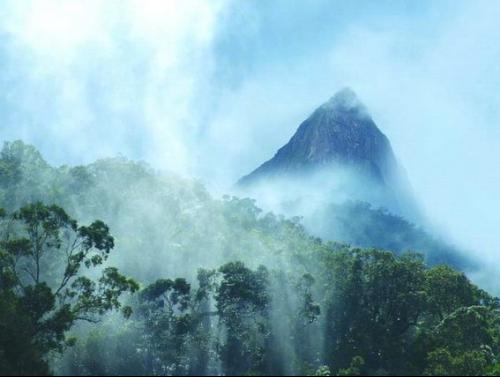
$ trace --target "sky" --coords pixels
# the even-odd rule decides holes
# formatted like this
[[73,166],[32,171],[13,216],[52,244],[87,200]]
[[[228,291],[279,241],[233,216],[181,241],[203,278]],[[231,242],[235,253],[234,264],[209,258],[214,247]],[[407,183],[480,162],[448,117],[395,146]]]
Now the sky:
[[421,204],[438,227],[482,258],[499,263],[500,161],[498,150],[500,142],[500,1],[400,0],[311,0],[307,1],[165,0],[3,0],[0,4],[0,141],[20,139],[34,144],[52,164],[84,164],[103,157],[119,155],[148,162],[156,168],[198,178],[221,191],[271,157],[290,138],[301,121],[338,90],[349,85],[369,109],[377,125],[388,136]]

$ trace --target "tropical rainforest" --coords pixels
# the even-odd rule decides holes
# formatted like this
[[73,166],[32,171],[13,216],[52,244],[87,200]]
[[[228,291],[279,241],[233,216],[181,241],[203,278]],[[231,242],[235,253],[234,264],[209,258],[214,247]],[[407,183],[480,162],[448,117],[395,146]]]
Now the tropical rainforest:
[[[4,144],[0,157],[0,360],[0,375],[336,375],[500,375],[500,300],[472,283],[452,262],[428,260],[416,250],[364,248],[321,239],[308,233],[298,218],[288,218],[260,210],[253,199],[228,196],[215,199],[200,182],[153,170],[149,166],[122,158],[106,159],[84,166],[51,167],[34,147],[19,141]],[[356,229],[356,222],[349,223],[349,208],[327,208],[340,213],[346,226]],[[372,214],[373,219],[385,215],[362,204],[349,204]],[[424,249],[427,241],[414,244]]]

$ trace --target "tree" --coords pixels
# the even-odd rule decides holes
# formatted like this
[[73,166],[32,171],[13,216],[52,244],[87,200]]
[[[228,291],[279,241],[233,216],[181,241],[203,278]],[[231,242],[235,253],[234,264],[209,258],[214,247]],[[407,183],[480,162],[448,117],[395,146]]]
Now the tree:
[[0,342],[1,374],[49,374],[47,356],[54,351],[61,351],[73,341],[66,338],[66,334],[78,320],[97,322],[100,316],[109,311],[122,308],[123,314],[129,317],[131,309],[120,304],[119,297],[126,292],[136,292],[138,284],[120,274],[116,268],[108,267],[102,269],[100,278],[95,281],[83,275],[83,270],[97,270],[107,259],[114,246],[114,240],[105,224],[97,220],[89,226],[81,226],[60,207],[34,203],[26,206],[8,216],[3,212],[1,249],[0,254],[0,321],[1,331]]
[[454,270],[448,266],[442,265],[431,268],[425,272],[425,281],[424,288],[427,298],[428,309],[432,316],[436,316],[439,321],[442,321],[447,315],[460,308],[479,304],[479,290],[473,286],[464,274]]
[[265,369],[266,347],[269,336],[269,331],[267,321],[267,313],[270,301],[268,290],[268,274],[267,269],[261,266],[255,272],[249,269],[241,262],[231,262],[218,269],[223,278],[217,288],[216,301],[219,318],[225,329],[225,338],[220,346],[219,351],[225,374],[230,375],[239,375],[251,373],[263,373]]
[[52,189],[52,169],[45,161],[40,153],[35,147],[25,144],[20,140],[12,142],[6,142],[3,147],[0,153],[0,188],[3,192],[0,194],[1,206],[11,211],[18,207],[27,203],[43,199]]
[[324,264],[333,267],[333,281],[330,293],[325,304],[327,327],[325,350],[329,359],[332,371],[349,368],[353,359],[359,355],[364,361],[363,371],[375,371],[382,369],[392,373],[404,373],[408,367],[406,363],[411,348],[407,338],[410,332],[418,322],[419,317],[423,310],[424,296],[422,291],[424,272],[423,258],[414,254],[408,254],[398,257],[391,253],[377,250],[341,249],[338,253],[327,257],[333,260]]
[[494,365],[496,357],[495,350],[498,346],[494,337],[495,327],[499,317],[496,311],[483,306],[461,307],[448,316],[436,327],[431,335],[433,339],[433,348],[428,350],[428,364],[425,374],[462,375],[484,375]]
[[188,337],[194,326],[193,317],[190,312],[191,306],[191,285],[184,279],[179,278],[174,280],[166,279],[159,280],[144,289],[140,295],[141,306],[138,312],[144,324],[145,343],[143,347],[146,360],[146,369],[150,371],[155,375],[186,375],[190,366],[187,344]]
[[[319,304],[314,300],[313,293],[313,287],[316,281],[311,274],[304,274],[293,287],[297,297],[296,305],[298,309],[293,313],[289,313],[293,318],[293,342],[295,353],[299,358],[299,368],[308,367],[313,367],[317,362],[317,355],[315,351],[315,343],[316,343],[319,329],[315,326],[321,314],[321,309]],[[284,283],[284,293],[289,289],[287,284],[288,278]],[[286,318],[283,313],[279,316],[282,321]],[[292,304],[288,303],[289,307]]]

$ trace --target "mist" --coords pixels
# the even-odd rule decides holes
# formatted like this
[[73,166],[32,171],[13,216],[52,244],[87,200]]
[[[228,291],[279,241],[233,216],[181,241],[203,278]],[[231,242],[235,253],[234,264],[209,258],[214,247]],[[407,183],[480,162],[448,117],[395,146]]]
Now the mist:
[[4,1],[0,8],[0,53],[3,59],[0,80],[5,89],[0,97],[2,141],[21,138],[38,146],[51,163],[88,163],[99,157],[121,155],[150,163],[157,168],[199,178],[218,193],[228,192],[236,180],[267,159],[288,140],[298,125],[312,110],[343,86],[351,86],[367,105],[380,128],[388,135],[419,199],[439,229],[492,263],[497,260],[499,171],[496,150],[500,137],[500,96],[496,90],[500,76],[497,63],[500,49],[493,41],[498,32],[499,6],[490,2],[383,2],[375,6],[366,1],[348,2],[313,1],[290,8],[282,0],[270,3],[248,2],[243,6],[232,2],[91,1],[83,2]]

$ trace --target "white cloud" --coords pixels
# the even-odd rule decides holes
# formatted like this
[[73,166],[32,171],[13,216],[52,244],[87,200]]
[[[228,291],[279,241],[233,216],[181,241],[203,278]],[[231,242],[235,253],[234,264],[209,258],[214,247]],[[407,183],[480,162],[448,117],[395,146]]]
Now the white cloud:
[[[10,101],[17,123],[8,124],[11,130],[2,130],[3,137],[17,137],[25,126],[29,128],[31,137],[50,138],[53,144],[63,146],[71,142],[72,148],[67,148],[54,158],[60,162],[70,155],[75,161],[81,156],[91,159],[101,155],[122,153],[147,159],[159,167],[186,173],[194,166],[189,151],[198,131],[197,114],[192,111],[193,104],[210,79],[213,67],[212,44],[215,36],[217,15],[224,8],[226,1],[201,2],[194,0],[124,0],[91,0],[83,2],[67,0],[44,1],[40,0],[23,1],[13,0],[0,5],[1,26],[0,31],[9,41],[2,50],[3,54],[9,56],[8,71],[3,73],[12,83]],[[27,120],[28,114],[36,114],[36,126]],[[141,151],[134,151],[141,144],[145,145]]]

